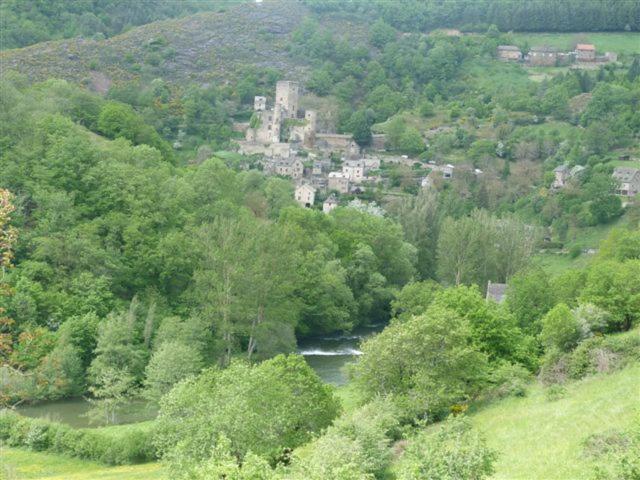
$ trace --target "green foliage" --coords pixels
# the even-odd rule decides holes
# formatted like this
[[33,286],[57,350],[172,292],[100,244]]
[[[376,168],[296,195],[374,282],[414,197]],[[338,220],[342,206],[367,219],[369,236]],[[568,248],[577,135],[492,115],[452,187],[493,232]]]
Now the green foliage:
[[162,456],[176,469],[190,469],[209,456],[218,435],[222,434],[229,440],[231,452],[241,460],[249,451],[270,459],[276,459],[288,449],[298,446],[309,440],[314,433],[329,425],[338,412],[339,407],[328,386],[324,385],[302,358],[297,356],[279,356],[255,366],[234,362],[226,370],[206,369],[199,377],[180,383],[160,401],[161,408],[157,421],[156,443]]
[[545,272],[539,269],[532,269],[534,270],[524,271],[515,276],[510,279],[506,297],[506,302],[509,309],[517,318],[522,329],[529,333],[539,333],[540,329],[540,320],[555,304],[554,291]]
[[470,324],[454,311],[440,306],[432,306],[423,314],[402,322],[393,323],[381,333],[362,344],[363,355],[359,358],[352,371],[353,380],[366,398],[373,398],[377,395],[390,396],[402,406],[405,416],[409,418],[417,417],[440,418],[453,404],[465,401],[477,394],[484,381],[487,365],[485,355],[474,346]]
[[11,446],[22,447],[38,451],[48,451],[99,462],[111,465],[119,465],[151,461],[156,457],[151,440],[151,430],[147,424],[140,424],[124,428],[115,433],[110,432],[99,429],[74,429],[66,425],[39,419],[24,417],[10,410],[0,410],[0,440]]
[[542,326],[540,336],[541,342],[549,349],[556,348],[561,351],[565,352],[574,348],[578,343],[581,337],[581,332],[580,325],[578,321],[567,306],[561,303],[557,305],[544,315],[541,321]]
[[155,351],[145,369],[145,396],[153,401],[157,401],[172,388],[174,384],[189,377],[198,373],[204,364],[200,352],[191,345],[184,344],[176,341],[166,341]]
[[440,285],[432,280],[427,280],[423,282],[411,282],[405,285],[396,296],[391,304],[393,316],[401,321],[405,321],[416,315],[420,315],[425,312],[440,289]]
[[409,480],[419,478],[434,478],[452,480],[478,480],[489,477],[495,471],[494,464],[498,454],[488,447],[483,436],[473,430],[470,421],[462,417],[457,418],[449,418],[437,432],[423,431],[410,441],[400,463],[398,475],[398,480]]
[[481,210],[475,210],[471,216],[456,219],[449,217],[443,221],[438,241],[438,254],[439,260],[438,271],[440,279],[447,284],[458,285],[463,284],[470,285],[475,284],[485,286],[489,280],[498,281],[505,280],[526,266],[528,260],[532,253],[535,242],[535,231],[516,218],[497,218]]
[[391,435],[398,424],[396,409],[391,401],[378,399],[361,407],[348,415],[343,415],[321,436],[305,447],[304,455],[294,456],[285,478],[299,479],[348,478],[358,479],[381,478],[392,460]]

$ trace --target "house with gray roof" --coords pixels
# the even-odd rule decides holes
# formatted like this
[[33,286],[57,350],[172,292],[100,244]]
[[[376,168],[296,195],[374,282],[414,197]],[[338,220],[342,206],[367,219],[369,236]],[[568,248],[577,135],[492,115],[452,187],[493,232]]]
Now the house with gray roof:
[[618,183],[618,187],[616,191],[617,194],[622,196],[633,197],[640,193],[640,169],[629,167],[616,167],[613,172],[613,178]]

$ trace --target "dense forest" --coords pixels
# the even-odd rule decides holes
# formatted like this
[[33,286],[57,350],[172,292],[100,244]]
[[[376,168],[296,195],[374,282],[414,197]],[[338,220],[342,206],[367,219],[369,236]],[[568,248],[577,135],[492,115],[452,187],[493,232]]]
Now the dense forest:
[[523,2],[508,0],[405,0],[391,3],[384,0],[352,0],[344,2],[339,0],[305,0],[306,4],[318,11],[346,12],[359,15],[369,13],[380,17],[393,26],[405,31],[428,31],[439,28],[459,28],[472,31],[494,25],[503,31],[563,32],[610,31],[638,31],[640,27],[639,6],[634,2],[618,2],[614,0],[564,0],[560,2],[552,0],[539,0]]
[[[283,71],[246,65],[227,82],[176,82],[163,76],[172,44],[163,37],[145,45],[146,60],[125,60],[137,76],[110,83],[103,93],[54,77],[40,83],[19,72],[5,72],[0,81],[0,405],[0,441],[5,445],[117,465],[160,460],[171,478],[257,480],[484,479],[497,471],[500,453],[468,415],[484,406],[526,397],[533,384],[542,386],[547,403],[562,398],[574,382],[631,368],[640,360],[640,209],[639,197],[621,196],[613,169],[637,163],[640,128],[640,55],[622,53],[616,61],[580,68],[535,68],[495,60],[497,45],[514,44],[526,52],[530,44],[508,30],[583,31],[638,31],[638,6],[630,2],[434,2],[306,2],[313,13],[288,34],[283,53],[304,72],[303,108],[317,109],[323,130],[351,134],[363,152],[383,158],[373,180],[357,192],[319,192],[317,205],[304,209],[295,200],[293,179],[265,171],[262,157],[238,154],[239,125],[252,121],[254,95],[270,96]],[[91,33],[114,36],[132,26],[220,7],[213,2],[145,3],[111,2],[3,2],[1,7],[15,17],[16,29],[4,31],[8,47]],[[373,324],[382,331],[364,340],[345,372],[349,383],[337,389],[325,383],[296,350],[307,339],[349,334]],[[635,479],[640,465],[639,421],[601,437],[580,437],[579,445],[596,444],[597,455],[574,462],[597,469],[598,478]],[[14,407],[82,396],[90,403],[89,420],[111,426],[133,403],[144,403],[155,415],[149,422],[85,429],[20,415]],[[327,18],[371,18],[366,32],[334,32]],[[460,36],[420,33],[446,26],[477,32]],[[560,187],[555,184],[558,166],[580,172]],[[487,296],[489,283],[505,284],[504,302]],[[428,175],[442,164],[456,169],[452,179]],[[323,213],[322,201],[330,194],[339,196],[339,207]],[[299,150],[308,170],[318,152]],[[374,135],[385,134],[384,151],[374,151]],[[346,159],[332,151],[325,160],[339,167]]]

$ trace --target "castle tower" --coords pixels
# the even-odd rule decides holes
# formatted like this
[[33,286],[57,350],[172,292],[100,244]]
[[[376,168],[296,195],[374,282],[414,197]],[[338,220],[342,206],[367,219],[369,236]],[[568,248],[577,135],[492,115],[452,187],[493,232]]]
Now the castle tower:
[[276,107],[281,105],[283,112],[283,118],[297,118],[299,99],[299,86],[297,82],[287,81],[278,81],[276,85],[276,94],[275,103]]

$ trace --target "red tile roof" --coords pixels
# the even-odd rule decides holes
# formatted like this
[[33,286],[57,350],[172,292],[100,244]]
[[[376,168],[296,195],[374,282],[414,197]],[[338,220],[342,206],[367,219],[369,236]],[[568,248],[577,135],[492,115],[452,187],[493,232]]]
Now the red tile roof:
[[595,46],[592,44],[577,44],[576,49],[576,50],[595,51]]

